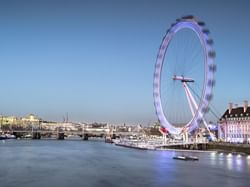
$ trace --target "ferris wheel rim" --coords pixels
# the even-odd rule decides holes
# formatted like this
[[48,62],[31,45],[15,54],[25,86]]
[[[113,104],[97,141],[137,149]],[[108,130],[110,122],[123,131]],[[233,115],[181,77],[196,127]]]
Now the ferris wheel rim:
[[[208,106],[209,102],[212,98],[212,89],[214,85],[215,81],[214,79],[215,65],[214,63],[215,53],[212,47],[213,42],[209,36],[209,31],[204,26],[204,22],[198,21],[198,19],[192,16],[187,16],[177,20],[176,24],[172,24],[170,28],[167,32],[162,41],[157,57],[156,63],[155,65],[154,82],[153,86],[154,90],[153,94],[154,96],[154,104],[157,115],[161,125],[162,126],[168,129],[171,134],[180,134],[186,127],[188,130],[190,132],[199,126],[202,120],[204,115],[208,110]],[[197,37],[198,37],[204,53],[203,55],[204,71],[204,78],[201,98],[198,107],[195,112],[195,114],[192,118],[184,127],[180,128],[175,127],[174,125],[169,122],[164,114],[162,107],[161,100],[161,94],[160,90],[161,80],[161,75],[162,67],[164,63],[165,55],[170,42],[176,33],[181,30],[186,28],[194,31]]]

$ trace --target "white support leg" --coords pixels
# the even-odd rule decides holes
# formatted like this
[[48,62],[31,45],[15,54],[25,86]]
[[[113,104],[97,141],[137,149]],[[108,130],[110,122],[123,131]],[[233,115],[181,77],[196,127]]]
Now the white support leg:
[[195,113],[192,105],[188,91],[187,84],[184,82],[183,84],[186,95],[188,101],[189,107],[191,111],[193,118],[195,115]]
[[183,84],[186,89],[187,93],[191,100],[193,105],[194,105],[194,106],[197,111],[198,107],[198,106],[195,100],[190,91],[186,82],[183,82]]
[[[196,102],[189,89],[186,82],[183,82],[184,88],[185,88],[185,92],[187,92],[187,93],[190,98],[193,105],[194,105],[196,110],[198,110],[198,106]],[[202,120],[204,124],[210,135],[213,135],[210,130],[209,131],[208,125],[203,116],[199,113],[199,114],[202,118]]]

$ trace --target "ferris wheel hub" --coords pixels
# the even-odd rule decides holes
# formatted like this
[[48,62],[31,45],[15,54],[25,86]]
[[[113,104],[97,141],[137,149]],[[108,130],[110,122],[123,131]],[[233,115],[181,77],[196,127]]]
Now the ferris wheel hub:
[[173,78],[173,80],[178,80],[182,82],[194,82],[194,79],[187,77],[174,75]]

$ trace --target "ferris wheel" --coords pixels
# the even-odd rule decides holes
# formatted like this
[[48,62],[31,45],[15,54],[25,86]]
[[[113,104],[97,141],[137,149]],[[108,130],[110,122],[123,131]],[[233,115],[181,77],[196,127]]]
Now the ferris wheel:
[[164,36],[158,52],[155,68],[153,84],[154,105],[158,119],[162,127],[166,128],[171,134],[178,135],[184,131],[190,133],[199,127],[202,122],[208,129],[204,114],[209,111],[209,103],[212,98],[212,90],[215,84],[214,74],[216,70],[216,66],[214,62],[216,54],[213,48],[213,41],[210,37],[210,31],[206,28],[205,23],[190,15],[176,20],[167,31],[166,35]]

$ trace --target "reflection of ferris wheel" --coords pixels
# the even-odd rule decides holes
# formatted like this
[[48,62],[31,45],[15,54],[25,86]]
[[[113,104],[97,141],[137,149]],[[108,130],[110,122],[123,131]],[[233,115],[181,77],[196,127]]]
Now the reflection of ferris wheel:
[[171,134],[179,134],[184,131],[189,133],[196,129],[202,122],[207,128],[207,124],[204,118],[204,114],[208,111],[209,102],[212,98],[212,89],[215,83],[214,74],[216,67],[214,63],[215,53],[212,47],[213,41],[209,36],[209,30],[205,28],[205,23],[200,21],[193,16],[185,16],[180,19],[176,19],[176,23],[172,24],[164,37],[159,50],[155,66],[154,81],[154,104],[158,118],[162,127],[166,128]]

